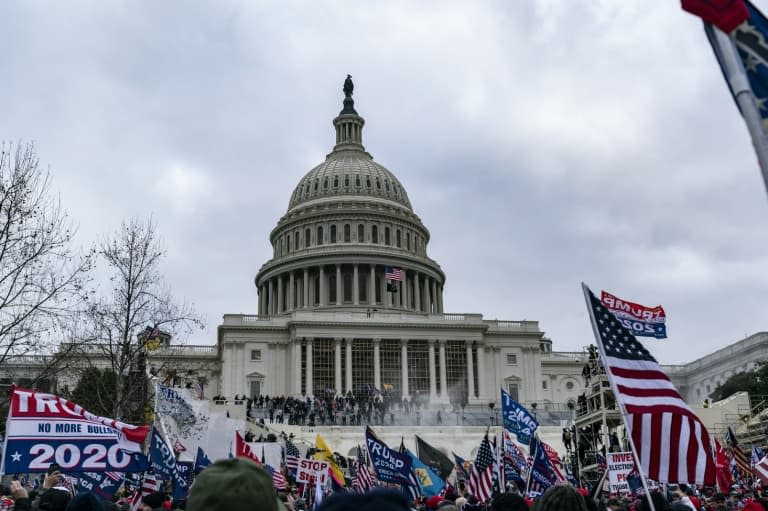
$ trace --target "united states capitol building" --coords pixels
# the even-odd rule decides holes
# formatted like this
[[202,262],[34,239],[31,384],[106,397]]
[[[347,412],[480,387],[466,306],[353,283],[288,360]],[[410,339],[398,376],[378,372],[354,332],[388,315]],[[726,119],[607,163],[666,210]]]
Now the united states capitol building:
[[[586,384],[581,373],[587,360],[586,352],[557,352],[536,321],[489,319],[478,313],[446,312],[444,306],[447,278],[438,261],[429,256],[430,233],[417,214],[402,183],[394,173],[375,161],[363,144],[364,119],[355,111],[351,82],[346,83],[342,111],[332,120],[334,144],[324,161],[305,174],[288,197],[288,208],[268,237],[274,252],[254,276],[259,299],[253,315],[225,314],[217,332],[217,345],[169,346],[148,355],[150,363],[174,372],[175,383],[203,385],[206,396],[334,396],[351,392],[356,395],[381,392],[399,398],[416,399],[435,408],[497,406],[500,386],[541,417],[566,420]],[[758,333],[688,364],[664,367],[689,403],[699,403],[731,375],[754,368],[757,361],[768,359],[768,333]],[[31,356],[8,360],[0,370],[0,386],[24,381],[42,362]],[[44,390],[55,390],[63,381],[46,381]],[[73,388],[75,373],[58,376]]]

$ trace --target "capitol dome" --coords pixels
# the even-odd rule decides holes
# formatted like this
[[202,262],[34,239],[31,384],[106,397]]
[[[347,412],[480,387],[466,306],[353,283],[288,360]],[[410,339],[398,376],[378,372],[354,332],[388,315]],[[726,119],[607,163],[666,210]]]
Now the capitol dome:
[[430,233],[414,212],[405,188],[392,172],[375,162],[362,144],[362,129],[366,121],[355,111],[350,78],[345,83],[343,108],[334,121],[335,145],[324,161],[302,177],[290,197],[287,211],[270,234],[274,256],[260,268],[255,280],[259,293],[259,316],[272,316],[298,310],[380,308],[420,313],[442,312],[442,290],[446,278],[438,264],[426,255]]

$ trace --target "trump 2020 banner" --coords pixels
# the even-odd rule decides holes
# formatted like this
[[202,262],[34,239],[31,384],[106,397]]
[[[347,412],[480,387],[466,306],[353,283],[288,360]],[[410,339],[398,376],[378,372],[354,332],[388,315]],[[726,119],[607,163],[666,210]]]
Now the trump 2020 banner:
[[140,455],[141,445],[148,433],[148,426],[135,426],[92,414],[77,404],[55,395],[13,387],[6,431],[6,442],[3,454],[3,473],[45,472],[55,462],[63,472],[132,472],[146,469],[146,460]]
[[505,391],[501,389],[502,412],[504,428],[517,436],[518,441],[524,444],[530,443],[531,437],[537,429],[539,424],[526,408],[518,403]]
[[619,322],[635,336],[654,337],[658,339],[666,338],[666,328],[665,324],[666,318],[665,312],[662,306],[648,307],[621,299],[603,290],[601,296],[601,302],[606,308],[612,312]]
[[370,428],[366,428],[366,444],[369,454],[370,459],[374,467],[377,477],[380,481],[401,484],[410,484],[411,461],[407,454],[402,454],[388,447],[383,441],[379,440]]

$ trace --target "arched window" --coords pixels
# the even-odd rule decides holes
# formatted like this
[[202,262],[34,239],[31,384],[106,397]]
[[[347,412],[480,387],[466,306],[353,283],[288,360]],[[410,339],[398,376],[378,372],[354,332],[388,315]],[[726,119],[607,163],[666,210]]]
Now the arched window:
[[378,230],[377,226],[373,225],[371,229],[371,242],[375,244],[378,243]]
[[335,225],[331,225],[330,230],[330,243],[336,243],[337,233],[337,226]]
[[323,227],[318,225],[317,229],[316,244],[318,245],[322,245],[323,243]]
[[400,229],[397,229],[396,232],[396,246],[399,248],[403,247],[402,246],[401,233]]
[[317,191],[319,186],[319,180],[316,180],[314,186],[314,191]]
[[356,176],[356,187],[361,187],[361,183],[360,176]]
[[389,227],[385,227],[384,230],[384,242],[386,245],[390,245],[391,243],[390,229]]
[[366,177],[366,186],[367,188],[371,188],[371,182],[370,177]]
[[389,182],[388,180],[385,180],[385,188],[388,193],[390,191],[390,187]]
[[334,188],[338,188],[339,184],[339,181],[337,176],[335,176],[333,182],[333,186]]
[[376,188],[380,190],[381,188],[381,184],[379,179],[377,177],[375,181],[376,185]]
[[343,276],[343,302],[352,302],[353,283],[352,274],[346,272]]
[[291,248],[291,238],[290,234],[286,236],[287,242],[286,244],[287,248],[287,252],[291,253],[290,252]]
[[311,241],[311,230],[308,228],[306,228],[305,231],[304,244],[305,248],[309,248]]
[[365,229],[363,224],[359,224],[358,226],[357,235],[357,241],[359,242],[363,242],[365,241],[365,237],[364,233]]
[[411,249],[411,236],[410,232],[407,232],[406,235],[406,248],[409,252]]
[[350,184],[349,177],[348,175],[345,175],[344,185],[345,187],[349,187]]
[[348,244],[351,240],[351,228],[349,224],[345,224],[343,230],[344,228],[344,242]]
[[323,188],[326,189],[328,188],[328,178],[326,177],[325,176],[323,184]]
[[294,250],[299,250],[300,246],[299,235],[299,231],[296,231],[294,235]]

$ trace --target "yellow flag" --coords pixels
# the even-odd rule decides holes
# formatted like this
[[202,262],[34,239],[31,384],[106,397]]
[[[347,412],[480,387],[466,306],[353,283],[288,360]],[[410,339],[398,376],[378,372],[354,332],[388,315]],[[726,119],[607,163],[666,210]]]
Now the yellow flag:
[[316,439],[316,451],[313,457],[317,460],[329,462],[331,469],[331,474],[335,481],[341,486],[345,486],[345,480],[343,472],[336,462],[332,451],[318,432]]

